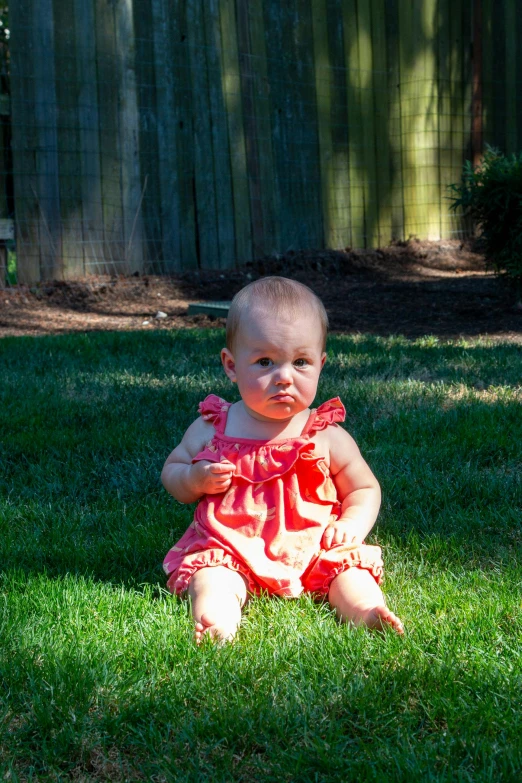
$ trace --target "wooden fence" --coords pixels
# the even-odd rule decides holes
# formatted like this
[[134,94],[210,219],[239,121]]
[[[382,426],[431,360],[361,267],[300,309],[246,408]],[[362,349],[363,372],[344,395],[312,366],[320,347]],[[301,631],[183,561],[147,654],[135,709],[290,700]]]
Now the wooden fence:
[[459,180],[464,159],[471,155],[472,114],[477,135],[509,152],[519,149],[522,132],[522,100],[518,86],[522,72],[522,15],[516,13],[516,0],[487,0],[114,0],[16,0],[10,7],[12,142],[18,279],[26,282],[96,273],[169,272],[198,268],[228,268],[255,257],[302,248],[379,246],[411,235],[435,239],[459,236],[463,229],[448,210],[448,184]]

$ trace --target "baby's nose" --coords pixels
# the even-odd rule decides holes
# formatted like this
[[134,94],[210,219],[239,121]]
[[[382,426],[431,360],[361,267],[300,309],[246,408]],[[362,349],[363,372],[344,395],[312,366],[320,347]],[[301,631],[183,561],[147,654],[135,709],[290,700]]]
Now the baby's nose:
[[276,383],[291,383],[292,379],[292,375],[291,368],[286,365],[282,365],[278,370],[276,377]]

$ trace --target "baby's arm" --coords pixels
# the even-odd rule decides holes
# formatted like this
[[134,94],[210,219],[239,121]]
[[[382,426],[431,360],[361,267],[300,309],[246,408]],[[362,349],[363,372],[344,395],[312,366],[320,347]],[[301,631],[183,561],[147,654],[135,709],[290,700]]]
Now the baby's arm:
[[201,451],[214,434],[214,427],[200,418],[190,425],[180,443],[168,457],[162,470],[161,479],[166,490],[182,503],[190,503],[196,501],[204,494],[216,494],[226,491],[230,485],[235,466],[226,460],[216,464],[204,459],[193,464],[192,459]]
[[335,545],[343,543],[362,543],[376,521],[381,501],[381,491],[377,480],[362,456],[353,438],[342,427],[328,427],[328,432],[330,451],[330,469],[342,507],[341,518],[326,528],[323,537],[323,546],[328,549]]

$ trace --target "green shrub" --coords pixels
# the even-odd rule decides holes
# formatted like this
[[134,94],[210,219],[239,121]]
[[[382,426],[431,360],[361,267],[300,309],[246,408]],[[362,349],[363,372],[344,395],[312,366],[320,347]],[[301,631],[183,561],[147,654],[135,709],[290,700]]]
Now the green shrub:
[[488,146],[481,164],[474,168],[469,160],[464,165],[461,184],[449,186],[458,197],[451,203],[451,209],[456,210],[462,208],[464,215],[472,219],[479,233],[480,243],[489,263],[498,274],[505,275],[514,280],[519,296],[522,279],[522,154],[507,156]]

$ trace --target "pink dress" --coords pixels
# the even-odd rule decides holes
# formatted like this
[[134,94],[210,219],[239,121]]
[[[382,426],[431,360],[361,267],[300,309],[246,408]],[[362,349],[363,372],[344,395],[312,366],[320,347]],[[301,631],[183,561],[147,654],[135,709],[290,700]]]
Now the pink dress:
[[263,441],[224,435],[230,403],[215,395],[209,395],[198,407],[203,419],[214,424],[215,434],[193,461],[206,460],[216,463],[225,459],[236,465],[231,485],[226,492],[203,496],[198,503],[193,522],[180,540],[168,552],[163,563],[170,591],[178,593],[184,591],[194,573],[204,567],[222,565],[244,574],[252,594],[265,590],[278,596],[295,597],[306,591],[325,595],[335,576],[350,567],[359,567],[370,571],[378,583],[382,580],[383,567],[380,547],[365,545],[339,545],[327,550],[321,549],[321,539],[328,524],[340,517],[341,506],[325,459],[314,451],[313,434],[345,419],[345,409],[339,398],[331,399],[312,411],[301,436]]

